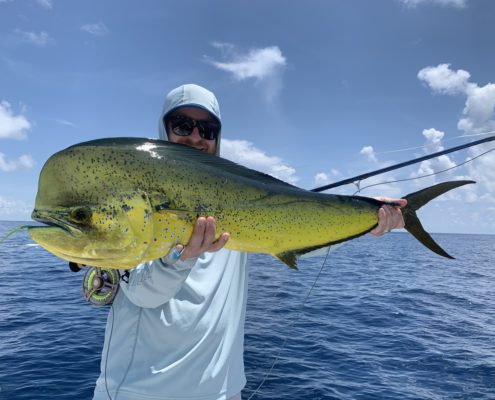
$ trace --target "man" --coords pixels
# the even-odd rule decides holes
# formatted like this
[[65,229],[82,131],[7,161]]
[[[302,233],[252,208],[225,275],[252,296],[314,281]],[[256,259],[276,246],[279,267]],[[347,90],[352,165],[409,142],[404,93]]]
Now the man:
[[[109,314],[101,363],[101,373],[95,388],[94,399],[145,400],[171,399],[226,400],[240,399],[240,393],[246,382],[243,361],[244,322],[247,293],[247,281],[246,254],[223,249],[230,235],[225,232],[215,241],[215,219],[198,217],[192,236],[186,246],[178,245],[167,257],[140,265],[131,271],[128,282],[122,282]],[[219,155],[221,132],[221,118],[218,103],[213,93],[197,85],[185,85],[173,90],[167,95],[159,122],[160,139],[190,146],[214,155]],[[399,207],[387,207],[379,210],[379,223],[372,233],[379,235],[394,228],[404,226]],[[404,206],[406,200],[393,200]]]

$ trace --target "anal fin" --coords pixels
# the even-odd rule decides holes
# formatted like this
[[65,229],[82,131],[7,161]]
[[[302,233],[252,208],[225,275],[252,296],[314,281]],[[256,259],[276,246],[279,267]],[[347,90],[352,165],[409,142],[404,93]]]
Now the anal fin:
[[297,270],[297,255],[295,251],[287,251],[274,255],[274,256],[291,268]]

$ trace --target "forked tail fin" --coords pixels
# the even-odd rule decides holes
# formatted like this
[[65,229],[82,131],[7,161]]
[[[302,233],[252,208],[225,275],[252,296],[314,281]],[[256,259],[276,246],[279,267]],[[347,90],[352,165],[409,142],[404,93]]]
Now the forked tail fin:
[[416,214],[416,211],[431,200],[444,193],[461,186],[476,182],[468,180],[460,180],[441,183],[421,190],[410,194],[404,197],[408,202],[407,206],[402,209],[405,225],[405,229],[409,232],[420,242],[425,246],[434,252],[442,256],[452,259],[454,258],[442,249],[424,229]]

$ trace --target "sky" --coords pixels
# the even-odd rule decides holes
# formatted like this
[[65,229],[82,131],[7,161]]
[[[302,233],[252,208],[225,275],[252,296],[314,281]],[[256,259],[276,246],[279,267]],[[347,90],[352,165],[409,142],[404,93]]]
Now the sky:
[[[222,116],[222,156],[307,189],[322,185],[495,134],[495,54],[492,25],[495,3],[490,0],[318,0],[296,1],[276,0],[224,1],[176,0],[118,1],[0,0],[0,220],[31,220],[40,169],[50,155],[73,144],[97,138],[125,136],[156,137],[158,118],[166,92],[184,83],[196,83],[211,89],[219,99]],[[352,195],[360,188],[359,195],[399,197],[438,182],[457,179],[474,179],[478,184],[458,189],[426,205],[418,214],[429,232],[495,234],[495,151],[475,158],[495,147],[493,142],[331,190],[332,193]],[[397,180],[401,182],[365,187]]]

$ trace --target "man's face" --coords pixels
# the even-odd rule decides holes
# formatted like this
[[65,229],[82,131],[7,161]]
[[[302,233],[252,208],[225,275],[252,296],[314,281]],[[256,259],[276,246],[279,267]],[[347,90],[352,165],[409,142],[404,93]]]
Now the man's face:
[[[177,143],[189,146],[213,155],[215,155],[217,144],[217,140],[209,140],[201,137],[197,125],[189,136],[180,136],[174,133],[171,128],[170,123],[168,123],[167,129],[168,138],[170,142]],[[195,107],[183,107],[173,113],[174,116],[179,115],[188,117],[198,121],[205,121],[216,122],[209,112]]]

